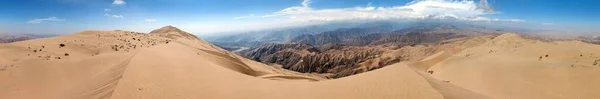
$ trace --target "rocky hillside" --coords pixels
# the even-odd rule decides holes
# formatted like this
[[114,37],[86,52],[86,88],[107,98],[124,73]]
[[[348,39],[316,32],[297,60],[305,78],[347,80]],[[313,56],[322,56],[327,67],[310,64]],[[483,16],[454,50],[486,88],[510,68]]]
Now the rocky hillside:
[[387,35],[383,36],[379,39],[374,41],[371,41],[370,45],[388,45],[403,46],[421,44],[427,44],[436,43],[441,41],[450,39],[455,38],[465,37],[465,35],[460,35],[456,33],[443,33],[429,34],[417,32],[402,33],[400,32],[395,32]]
[[403,59],[400,57],[382,57],[382,55],[388,48],[377,46],[368,47],[352,46],[348,46],[337,44],[327,44],[315,47],[307,44],[295,43],[288,43],[284,44],[267,44],[248,50],[240,52],[241,55],[260,62],[281,65],[281,67],[286,69],[304,73],[313,73],[330,74],[329,78],[338,78],[360,73],[382,67],[389,64],[398,62]]
[[321,45],[331,43],[342,43],[347,44],[358,45],[362,43],[357,43],[355,44],[357,38],[361,38],[370,37],[367,35],[377,33],[382,33],[386,32],[386,29],[384,29],[377,27],[373,27],[371,28],[348,28],[338,29],[334,31],[329,31],[314,35],[307,34],[298,36],[291,40],[291,42],[301,43],[315,45]]
[[444,24],[445,25],[419,25],[404,29],[398,30],[391,32],[383,32],[386,31],[379,28],[360,28],[342,29],[334,31],[326,32],[320,34],[312,35],[304,35],[294,38],[291,42],[308,44],[315,45],[321,45],[330,43],[334,43],[348,45],[355,45],[359,46],[368,45],[392,45],[401,46],[417,44],[424,43],[434,43],[443,40],[473,35],[482,34],[475,30],[458,28],[456,26]]
[[309,53],[315,52],[319,52],[317,49],[310,45],[305,44],[293,43],[280,44],[274,43],[267,43],[269,44],[264,44],[258,47],[244,51],[240,52],[243,56],[246,56],[251,59],[256,60],[262,60],[262,58],[276,53],[280,51],[287,50],[301,51],[305,51]]

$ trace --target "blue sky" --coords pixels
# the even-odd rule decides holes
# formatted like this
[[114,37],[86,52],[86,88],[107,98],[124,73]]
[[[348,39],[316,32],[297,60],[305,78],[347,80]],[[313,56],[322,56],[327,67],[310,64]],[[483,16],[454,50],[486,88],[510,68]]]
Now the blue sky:
[[423,19],[423,17],[438,18],[444,18],[451,17],[455,19],[466,21],[501,22],[512,22],[524,24],[534,24],[547,27],[597,32],[600,25],[600,5],[600,0],[487,0],[492,9],[481,9],[480,0],[469,1],[457,0],[332,0],[2,0],[0,4],[0,32],[13,33],[43,34],[47,33],[54,34],[64,34],[87,30],[113,30],[117,29],[147,32],[166,25],[174,25],[192,33],[201,35],[232,31],[238,31],[262,29],[284,26],[290,26],[332,21],[357,20],[379,20],[383,19],[398,20],[408,20]]

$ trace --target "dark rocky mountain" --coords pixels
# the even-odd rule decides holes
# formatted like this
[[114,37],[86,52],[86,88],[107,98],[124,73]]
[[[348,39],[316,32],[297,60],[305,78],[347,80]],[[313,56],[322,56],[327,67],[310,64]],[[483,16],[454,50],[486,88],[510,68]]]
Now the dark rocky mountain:
[[378,28],[362,28],[340,29],[334,31],[324,32],[320,34],[312,35],[305,35],[299,36],[293,39],[290,42],[309,44],[314,45],[321,45],[330,43],[334,43],[348,45],[355,45],[359,46],[366,45],[380,45],[384,44],[401,46],[408,45],[423,43],[430,43],[442,40],[471,35],[481,34],[481,32],[473,30],[467,29],[461,29],[456,26],[447,24],[436,24],[432,25],[416,25],[410,28],[407,28],[390,32],[386,32],[385,30]]
[[[395,30],[400,29],[405,27],[405,23],[394,22],[386,21],[375,21],[371,22],[333,22],[324,24],[320,24],[304,26],[287,27],[283,28],[269,29],[253,31],[249,31],[233,33],[221,33],[230,35],[226,35],[207,37],[203,38],[208,41],[219,46],[227,47],[228,48],[233,48],[230,50],[237,50],[240,48],[255,47],[264,43],[275,43],[288,42],[295,38],[299,36],[309,36],[325,32],[342,31],[354,31],[351,29],[365,29],[359,31],[365,31],[371,29],[383,32],[389,32]],[[361,32],[355,32],[358,33],[363,33]],[[309,39],[311,38],[307,37]]]
[[[287,43],[279,44],[272,43],[268,44],[265,44],[258,47],[243,51],[238,54],[260,62],[280,65],[286,69],[304,73],[319,73],[332,74],[328,77],[335,78],[343,77],[383,67],[383,66],[400,61],[402,57],[380,57],[387,48],[375,47],[347,46],[331,43],[316,47],[307,44],[295,43]],[[370,68],[363,68],[368,67]]]
[[14,42],[27,40],[39,38],[51,37],[54,35],[42,35],[26,34],[0,34],[0,43],[10,43]]
[[447,33],[429,33],[431,34],[420,32],[407,32],[409,33],[403,32],[393,32],[381,37],[382,38],[373,41],[368,45],[393,45],[402,47],[403,46],[419,44],[423,44],[436,43],[445,40],[451,39],[454,38],[465,37],[468,35],[462,35],[458,33],[451,33],[453,32]]
[[[307,34],[299,36],[291,40],[291,42],[295,42],[300,43],[315,45],[321,45],[329,43],[337,43],[354,42],[355,38],[366,36],[370,34],[379,33],[384,33],[390,31],[386,29],[378,27],[372,27],[370,28],[346,28],[338,29],[334,31],[329,31],[314,35]],[[346,43],[349,44],[353,44],[351,43]]]
[[304,51],[308,52],[306,53],[319,52],[319,50],[310,45],[306,44],[294,43],[286,43],[282,44],[272,43],[267,43],[255,48],[245,51],[242,52],[242,55],[254,60],[263,60],[263,57],[265,57],[276,53],[285,50]]

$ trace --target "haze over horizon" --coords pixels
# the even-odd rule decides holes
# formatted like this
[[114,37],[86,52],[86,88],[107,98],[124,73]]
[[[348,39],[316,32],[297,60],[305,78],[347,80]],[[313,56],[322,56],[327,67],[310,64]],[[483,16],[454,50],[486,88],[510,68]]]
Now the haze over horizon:
[[20,0],[0,3],[0,13],[5,13],[0,16],[0,33],[37,34],[65,34],[87,30],[129,30],[145,32],[167,25],[174,25],[197,35],[212,35],[224,32],[256,30],[292,26],[298,26],[331,22],[358,20],[401,20],[405,21],[434,19],[451,20],[462,22],[475,22],[491,24],[516,24],[525,28],[547,29],[596,33],[600,30],[594,27],[600,26],[600,13],[596,12],[600,7],[594,5],[600,1],[586,0],[560,1],[556,0],[456,0],[384,0],[377,1],[367,0],[346,1],[334,0],[289,0],[267,1],[262,0],[256,1],[221,0],[217,1],[199,0]]

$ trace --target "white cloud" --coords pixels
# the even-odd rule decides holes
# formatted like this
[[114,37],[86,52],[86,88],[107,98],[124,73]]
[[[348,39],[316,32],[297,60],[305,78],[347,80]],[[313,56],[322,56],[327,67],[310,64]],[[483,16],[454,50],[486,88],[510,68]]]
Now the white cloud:
[[123,0],[113,0],[115,1],[111,4],[116,5],[123,5],[127,3]]
[[156,22],[156,19],[147,19],[149,18],[145,19],[146,22]]
[[375,5],[371,3],[354,7],[340,8],[333,8],[319,9],[311,7],[311,0],[304,0],[296,6],[287,7],[281,10],[265,14],[250,14],[232,18],[232,20],[207,21],[195,22],[182,22],[178,26],[199,34],[205,34],[229,32],[242,31],[248,31],[286,27],[302,26],[327,23],[332,22],[360,22],[384,20],[403,22],[415,22],[423,20],[459,21],[481,23],[479,22],[492,23],[521,23],[527,21],[518,19],[502,19],[490,17],[486,17],[486,15],[495,14],[500,14],[500,12],[495,11],[487,1],[481,2],[476,2],[472,0],[415,0],[406,4],[385,6]]
[[33,19],[26,22],[32,24],[37,24],[45,22],[58,22],[67,20],[65,19],[60,19],[56,17],[50,17],[46,18],[38,19]]
[[478,8],[484,10],[484,12],[489,13],[495,13],[495,12],[492,7],[487,1],[488,0],[480,0],[479,5],[478,3]]
[[304,7],[309,7],[310,3],[312,3],[312,1],[310,0],[303,0],[302,5]]
[[258,17],[254,14],[250,14],[246,16],[243,16],[235,17],[232,19],[238,19],[251,18]]
[[106,13],[104,16],[108,17],[117,18],[123,18],[123,16],[121,15],[114,15]]
[[[267,18],[282,19],[294,22],[303,22],[326,21],[360,20],[388,20],[392,19],[407,20],[439,19],[475,21],[501,21],[522,22],[522,20],[512,20],[492,19],[484,17],[482,15],[493,14],[497,14],[485,0],[481,0],[481,2],[477,3],[471,0],[415,0],[404,5],[392,6],[382,6],[376,7],[369,4],[368,6],[364,7],[338,8],[326,9],[314,9],[310,7],[311,0],[304,0],[301,4],[301,6],[292,6],[276,12],[258,17],[255,18]],[[255,16],[242,16],[234,18],[235,19],[250,18]]]
[[111,9],[104,9],[105,12],[109,12],[113,10]]

